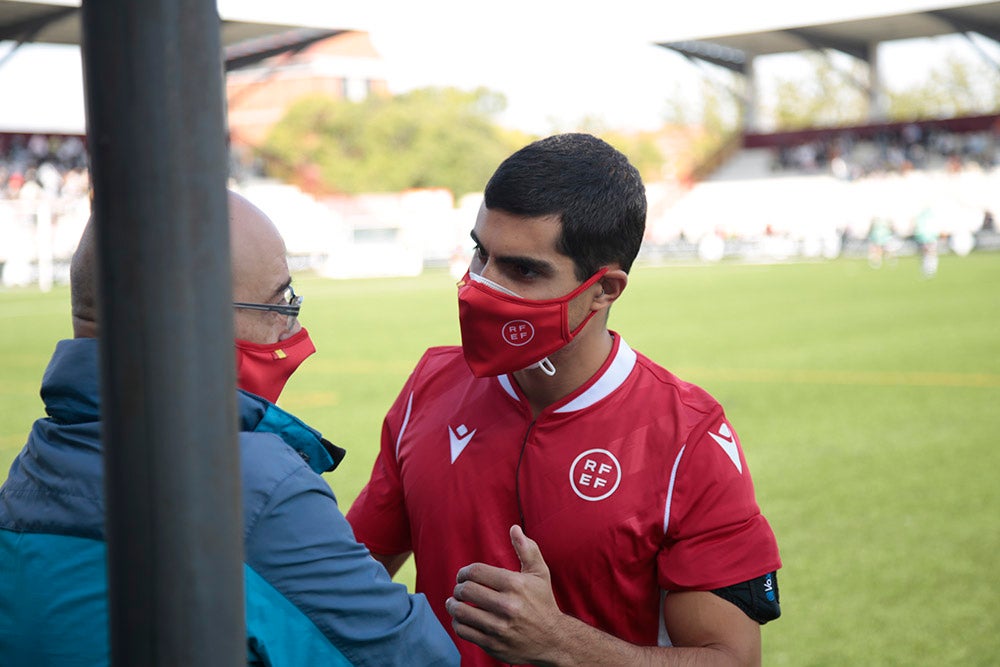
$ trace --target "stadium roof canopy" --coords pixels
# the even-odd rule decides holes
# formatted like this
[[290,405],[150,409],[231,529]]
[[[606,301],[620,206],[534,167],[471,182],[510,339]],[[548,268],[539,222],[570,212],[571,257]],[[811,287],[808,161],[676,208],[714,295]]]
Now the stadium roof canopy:
[[[746,84],[741,92],[733,92],[743,107],[743,131],[757,131],[755,57],[806,51],[839,51],[866,63],[871,73],[866,82],[848,75],[848,79],[868,94],[868,122],[885,122],[887,115],[887,99],[883,89],[878,53],[879,43],[909,39],[926,38],[962,33],[976,46],[971,37],[974,32],[1000,43],[1000,1],[944,0],[881,0],[864,9],[857,3],[851,8],[835,3],[798,3],[777,16],[773,13],[757,16],[715,14],[702,25],[685,25],[674,29],[673,33],[651,40],[656,44],[676,52],[696,63],[709,63],[739,74]],[[981,57],[1000,73],[1000,64],[983,49],[976,47]]]
[[[225,48],[227,69],[242,67],[284,51],[298,49],[349,29],[348,27],[329,22],[330,12],[313,10],[307,13],[297,12],[282,2],[285,11],[275,11],[263,16],[259,10],[251,15],[241,9],[239,0],[219,1],[222,43]],[[81,37],[81,17],[80,0],[0,0],[0,41],[13,41],[19,45],[25,43],[41,43],[79,45]],[[339,17],[344,15],[342,3],[337,3]]]
[[703,26],[697,35],[688,25],[684,34],[671,35],[655,42],[690,58],[700,60],[745,73],[746,64],[756,56],[820,49],[831,49],[843,52],[864,60],[870,60],[872,48],[880,42],[974,32],[1000,42],[1000,2],[909,0],[897,12],[883,6],[877,14],[856,12],[852,17],[825,3],[816,3],[820,10],[807,14],[784,13],[786,20],[779,24],[763,25],[739,31],[725,31],[725,17]]

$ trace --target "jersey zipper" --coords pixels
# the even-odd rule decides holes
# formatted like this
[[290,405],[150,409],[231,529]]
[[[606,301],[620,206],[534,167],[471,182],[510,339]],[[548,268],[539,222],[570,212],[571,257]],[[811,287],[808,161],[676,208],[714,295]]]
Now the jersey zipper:
[[520,493],[520,470],[527,443],[531,433],[536,423],[536,419],[533,419],[527,428],[524,436],[515,471],[515,493],[520,524],[523,531],[527,534],[527,530],[525,524],[525,518]]

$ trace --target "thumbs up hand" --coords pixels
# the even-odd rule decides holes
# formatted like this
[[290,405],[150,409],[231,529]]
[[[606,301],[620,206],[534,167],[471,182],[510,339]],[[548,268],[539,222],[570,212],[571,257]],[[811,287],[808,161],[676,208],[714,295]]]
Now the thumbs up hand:
[[446,608],[453,619],[452,625],[459,637],[474,642],[496,659],[513,664],[519,664],[544,660],[552,651],[560,635],[560,627],[566,617],[560,611],[553,595],[549,571],[537,543],[526,536],[519,525],[510,528],[511,543],[521,563],[521,572],[516,572],[480,563],[473,563],[459,570],[453,596],[446,601]]

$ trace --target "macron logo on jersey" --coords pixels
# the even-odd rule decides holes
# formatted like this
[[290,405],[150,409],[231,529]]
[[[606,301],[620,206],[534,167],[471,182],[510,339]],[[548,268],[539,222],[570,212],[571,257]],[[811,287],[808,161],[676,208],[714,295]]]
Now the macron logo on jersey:
[[735,436],[726,422],[723,422],[718,430],[718,434],[709,431],[709,434],[712,438],[723,450],[734,464],[742,475],[742,465],[740,459],[738,447]]
[[463,423],[455,430],[450,426],[448,427],[451,453],[451,462],[454,463],[455,461],[469,443],[477,431],[476,429],[469,431]]

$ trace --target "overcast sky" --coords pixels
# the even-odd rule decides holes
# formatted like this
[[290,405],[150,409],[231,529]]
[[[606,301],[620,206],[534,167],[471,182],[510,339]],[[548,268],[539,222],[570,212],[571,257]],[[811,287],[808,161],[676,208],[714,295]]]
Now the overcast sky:
[[[657,0],[618,0],[606,3],[588,3],[577,0],[506,0],[502,3],[471,0],[357,0],[348,3],[341,0],[219,0],[222,16],[279,20],[315,25],[367,29],[384,60],[389,86],[395,93],[426,85],[485,86],[504,92],[509,100],[503,123],[537,133],[570,127],[584,117],[599,119],[609,128],[650,129],[661,125],[670,98],[692,94],[703,72],[678,55],[652,43],[820,21],[837,20],[961,4],[970,0],[839,0],[835,4],[780,0],[699,0],[692,2]],[[0,68],[0,86],[4,99],[0,107],[0,128],[31,127],[56,131],[82,131],[84,114],[79,52],[73,47],[25,46]],[[974,52],[963,40],[950,38],[884,44],[880,57],[889,82],[918,77],[950,50],[974,57]],[[764,77],[795,66],[788,58],[772,57],[758,60],[758,72]],[[11,43],[0,44],[1,59]],[[1000,61],[1000,49],[992,53]]]

